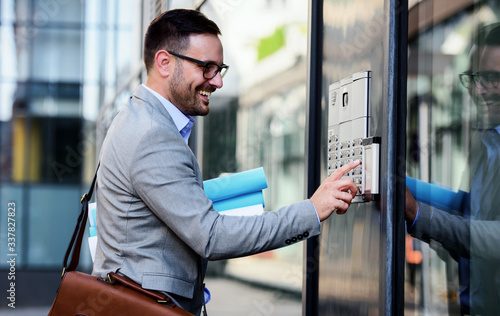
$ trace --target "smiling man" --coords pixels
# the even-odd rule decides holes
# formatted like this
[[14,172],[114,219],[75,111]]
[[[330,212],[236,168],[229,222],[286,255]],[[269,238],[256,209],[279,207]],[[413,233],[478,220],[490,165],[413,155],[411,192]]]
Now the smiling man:
[[[474,84],[472,93],[479,107],[481,107],[485,117],[484,127],[495,128],[500,126],[500,42],[500,38],[495,38],[488,41],[482,51],[478,69],[478,71],[471,75]],[[500,36],[500,26],[492,31],[496,32],[495,36]],[[499,44],[495,45],[494,39]],[[494,37],[490,34],[490,38]]]
[[[177,106],[182,113],[187,116],[207,115],[209,112],[209,98],[212,92],[222,87],[222,78],[229,67],[221,62],[223,54],[222,45],[217,35],[209,33],[207,34],[194,34],[189,36],[187,43],[190,47],[175,46],[177,51],[185,52],[186,56],[175,52],[171,49],[167,51],[161,50],[156,51],[152,63],[148,69],[148,78],[146,82],[146,86],[153,90],[158,92],[166,99]],[[189,63],[189,66],[182,67],[184,62]],[[213,45],[213,49],[205,49]]]
[[350,179],[342,179],[343,174],[360,164],[356,161],[339,169],[326,179],[311,198],[262,215],[245,217],[220,215],[204,193],[201,173],[195,157],[187,144],[195,116],[208,115],[210,108],[210,95],[223,85],[222,78],[228,69],[223,63],[223,50],[217,25],[199,12],[190,10],[171,10],[157,17],[150,25],[145,36],[144,59],[147,71],[147,82],[140,86],[114,119],[102,147],[97,184],[97,233],[98,239],[93,274],[99,276],[118,270],[145,288],[167,293],[178,305],[198,316],[205,301],[203,280],[207,261],[245,256],[281,247],[320,234],[320,223],[334,212],[345,213],[356,193],[356,187]]
[[460,304],[462,315],[498,315],[500,298],[500,252],[498,248],[500,241],[500,22],[484,27],[481,31],[477,45],[473,54],[479,54],[479,63],[475,62],[471,64],[470,70],[461,74],[460,79],[477,106],[478,128],[471,133],[469,161],[470,175],[470,192],[463,204],[462,214],[457,214],[417,202],[407,189],[405,214],[409,232],[414,237],[427,242],[435,241],[441,244],[460,265]]

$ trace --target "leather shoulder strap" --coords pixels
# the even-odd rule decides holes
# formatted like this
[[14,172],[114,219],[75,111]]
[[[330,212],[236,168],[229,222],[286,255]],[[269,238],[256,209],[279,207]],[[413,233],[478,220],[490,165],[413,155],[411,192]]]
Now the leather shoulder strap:
[[[75,230],[72,237],[69,245],[66,252],[63,263],[63,276],[66,271],[74,271],[78,267],[79,261],[81,246],[88,216],[88,202],[91,200],[93,193],[97,177],[97,173],[100,165],[98,163],[93,180],[88,192],[82,196],[81,201],[82,206],[81,211],[76,224]],[[71,260],[68,266],[68,260],[72,252]]]

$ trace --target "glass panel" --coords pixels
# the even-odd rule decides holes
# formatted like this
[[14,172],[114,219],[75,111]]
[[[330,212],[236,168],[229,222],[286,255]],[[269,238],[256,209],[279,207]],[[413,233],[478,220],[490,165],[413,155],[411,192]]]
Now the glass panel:
[[[52,82],[56,81],[77,82],[81,79],[81,73],[82,69],[81,64],[81,33],[80,29],[51,29],[46,28],[39,29],[33,39],[33,45],[31,55],[33,59],[32,65],[32,78],[35,80],[40,80]],[[54,67],[57,63],[58,67]]]
[[[474,85],[473,80],[488,71],[500,71],[500,53],[493,56],[488,52],[500,52],[500,33],[491,32],[499,18],[500,8],[492,0],[480,3],[448,1],[420,1],[410,8],[409,19],[408,111],[407,132],[407,175],[439,187],[433,189],[429,200],[419,206],[419,215],[406,240],[406,256],[405,301],[406,313],[414,315],[456,315],[465,314],[493,315],[498,313],[498,302],[500,298],[500,284],[496,280],[500,273],[500,252],[497,247],[500,228],[499,196],[500,146],[498,131],[493,131],[491,135],[486,129],[497,128],[500,124],[498,117],[500,90],[486,82]],[[466,89],[459,80],[459,75],[465,72],[473,72],[475,76],[466,76],[465,80],[472,81],[472,88]],[[422,190],[418,189],[413,191],[417,200],[423,201],[426,197]],[[433,195],[439,188],[446,189],[445,194]],[[444,203],[448,195],[452,197],[449,204]]]
[[[18,209],[19,233],[16,241],[20,250],[19,257],[22,263],[18,268],[27,269],[40,267],[59,270],[64,253],[79,210],[79,201],[82,193],[80,182],[88,183],[94,174],[96,159],[96,138],[102,139],[108,125],[118,108],[125,103],[123,96],[129,97],[131,93],[128,86],[137,87],[142,69],[141,53],[142,39],[142,11],[143,1],[133,0],[122,1],[74,0],[2,0],[0,14],[0,195],[2,219],[6,219],[7,203],[13,198]],[[7,254],[5,235],[1,235],[2,259]],[[96,128],[98,115],[107,126],[98,132]],[[85,257],[82,268],[89,268],[88,252],[81,250]],[[6,259],[0,267],[6,267]]]
[[[13,185],[4,185],[0,187],[0,201],[1,205],[0,210],[0,215],[2,219],[2,233],[0,236],[0,244],[1,258],[0,267],[2,269],[9,269],[9,260],[13,260],[16,262],[15,267],[19,268],[26,264],[26,255],[25,250],[26,241],[25,234],[27,230],[25,224],[27,217],[23,211],[25,209],[25,205],[23,197],[23,191],[21,186]],[[11,228],[9,232],[9,227]]]
[[[80,213],[81,205],[79,202],[82,190],[79,184],[62,188],[58,186],[34,186],[30,188],[28,192],[29,206],[29,218],[25,226],[28,241],[29,247],[27,251],[27,262],[29,266],[39,268],[60,266],[70,239],[74,230],[77,219]],[[87,238],[84,238],[81,252],[84,256],[83,263],[80,268],[88,267],[89,248],[86,242]]]
[[76,119],[64,118],[60,119],[52,118],[37,118],[29,119],[17,117],[13,120],[12,149],[12,180],[19,183],[24,181],[35,182],[52,182],[65,183],[78,181],[80,180],[83,161],[84,149],[80,144],[81,136],[81,119]]
[[[117,97],[127,86],[134,90],[140,82],[130,82],[138,78],[143,68],[141,46],[142,48],[142,16],[138,14],[141,10],[141,1],[131,0],[116,2],[102,2],[93,0],[85,2],[85,19],[83,41],[83,78],[84,84],[82,98],[84,119],[95,120],[99,111],[99,104],[103,108],[113,107]],[[124,15],[128,19],[123,19]]]
[[82,18],[81,9],[81,1],[67,0],[53,0],[51,1],[34,1],[32,17],[34,25],[37,27],[42,27],[49,24],[70,23],[80,23]]
[[[221,27],[225,55],[224,62],[231,66],[224,80],[224,87],[211,96],[211,113],[202,119],[197,118],[200,138],[199,157],[203,163],[203,176],[208,179],[223,174],[264,167],[269,188],[264,191],[266,210],[273,211],[281,207],[304,199],[306,83],[307,77],[307,24],[308,2],[300,1],[233,1],[224,5],[217,1],[208,1],[203,7],[204,12]],[[302,287],[302,243],[294,246],[251,257],[231,260],[227,264],[226,271],[239,277],[287,288],[300,294]]]

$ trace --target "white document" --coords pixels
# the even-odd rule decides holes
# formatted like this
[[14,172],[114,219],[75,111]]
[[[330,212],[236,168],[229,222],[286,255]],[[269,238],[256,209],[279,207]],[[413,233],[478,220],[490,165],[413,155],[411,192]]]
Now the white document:
[[250,216],[259,215],[263,214],[264,210],[264,209],[261,203],[257,205],[253,205],[245,207],[237,208],[220,212],[221,215],[236,216]]
[[92,260],[92,262],[94,262],[96,249],[97,240],[97,236],[93,236],[88,238],[88,243]]
[[95,202],[93,203],[89,203],[88,206],[88,218],[90,226],[92,227],[96,225],[96,212],[97,206]]

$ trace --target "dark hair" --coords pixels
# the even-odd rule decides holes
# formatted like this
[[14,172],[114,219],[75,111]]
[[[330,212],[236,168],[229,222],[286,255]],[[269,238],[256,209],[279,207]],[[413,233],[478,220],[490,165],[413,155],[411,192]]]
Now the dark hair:
[[491,24],[488,28],[487,33],[485,40],[485,45],[492,46],[500,46],[500,23],[493,23],[495,24]]
[[206,34],[221,35],[220,30],[216,24],[199,11],[183,9],[174,9],[163,13],[154,19],[150,24],[146,32],[144,41],[143,58],[147,72],[152,67],[156,53],[160,50],[170,50],[181,53],[189,47],[189,36],[192,34]]
[[469,54],[469,62],[468,66],[467,71],[471,72],[475,72],[478,67],[481,54],[485,46],[500,46],[500,23],[495,23],[481,26],[474,34],[471,40],[472,45]]

